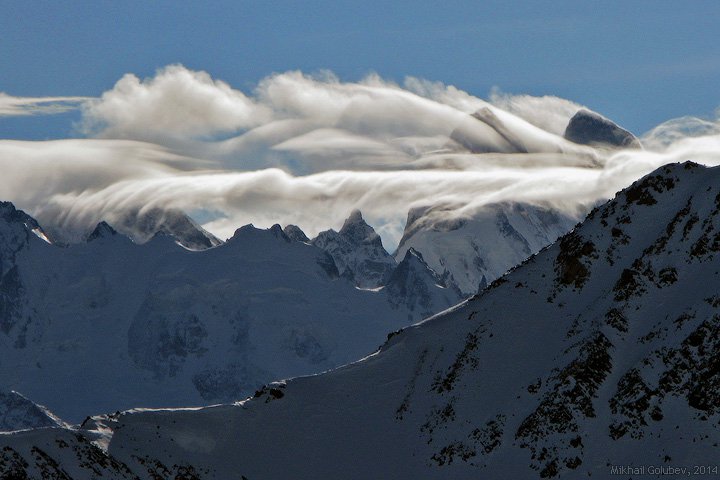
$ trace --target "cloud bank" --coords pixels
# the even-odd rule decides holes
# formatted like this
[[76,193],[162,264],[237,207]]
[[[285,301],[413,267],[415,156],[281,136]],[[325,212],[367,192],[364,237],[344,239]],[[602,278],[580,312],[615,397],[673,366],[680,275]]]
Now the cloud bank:
[[[451,86],[409,77],[400,85],[372,75],[358,82],[343,82],[327,71],[313,76],[297,72],[279,73],[263,79],[247,94],[207,74],[175,65],[159,70],[154,77],[142,80],[129,73],[99,98],[82,101],[82,138],[46,142],[0,141],[0,160],[4,168],[0,183],[1,196],[25,209],[66,239],[77,240],[103,218],[111,223],[128,209],[167,207],[184,209],[222,239],[231,236],[236,228],[249,222],[264,228],[274,223],[297,223],[311,235],[330,227],[338,228],[351,210],[359,207],[390,248],[398,243],[409,208],[441,203],[457,205],[454,215],[467,215],[486,204],[502,200],[549,204],[576,215],[664,163],[689,159],[711,165],[720,164],[720,127],[715,120],[686,119],[665,123],[643,137],[647,149],[611,151],[572,144],[562,139],[562,131],[580,105],[555,97],[516,96],[494,91],[486,101]],[[454,139],[459,131],[484,153],[471,154]],[[33,99],[36,105],[50,105],[58,99]],[[484,112],[484,122],[469,115],[479,110]]]
[[89,100],[89,97],[18,97],[9,95],[0,91],[0,117],[19,116],[40,115],[55,114],[62,113],[79,108],[81,104]]

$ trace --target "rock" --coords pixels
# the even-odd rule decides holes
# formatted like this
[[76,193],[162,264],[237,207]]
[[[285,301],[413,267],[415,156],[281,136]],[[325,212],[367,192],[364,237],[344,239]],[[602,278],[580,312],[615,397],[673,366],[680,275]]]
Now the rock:
[[622,148],[643,148],[640,142],[634,135],[603,116],[585,109],[581,109],[570,120],[564,134],[564,138],[575,143],[585,145],[598,145]]

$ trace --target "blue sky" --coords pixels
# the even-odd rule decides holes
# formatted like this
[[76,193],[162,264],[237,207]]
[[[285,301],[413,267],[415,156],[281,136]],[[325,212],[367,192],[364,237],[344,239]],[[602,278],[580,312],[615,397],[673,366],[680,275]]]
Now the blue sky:
[[[712,116],[720,103],[720,50],[716,25],[720,17],[720,2],[628,1],[583,2],[571,1],[544,2],[470,1],[423,2],[387,1],[162,2],[129,1],[19,2],[5,2],[0,20],[0,90],[15,96],[73,95],[96,96],[109,89],[125,72],[148,78],[166,64],[180,63],[192,69],[204,70],[246,92],[260,79],[272,73],[295,69],[311,72],[329,68],[344,80],[358,80],[369,72],[400,81],[407,75],[442,81],[485,98],[494,85],[508,93],[551,94],[585,104],[640,134],[662,121],[682,115]],[[73,113],[53,117],[0,120],[0,137],[17,138],[72,135]]]

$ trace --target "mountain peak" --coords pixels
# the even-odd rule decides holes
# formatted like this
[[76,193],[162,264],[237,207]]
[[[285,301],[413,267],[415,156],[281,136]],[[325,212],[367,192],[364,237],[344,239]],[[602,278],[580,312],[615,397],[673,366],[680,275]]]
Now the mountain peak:
[[388,294],[390,303],[395,306],[403,305],[411,312],[416,312],[422,318],[432,315],[434,306],[441,305],[451,306],[461,300],[462,296],[457,289],[445,288],[444,283],[434,270],[425,262],[421,253],[411,247],[406,251],[402,261],[397,266],[390,276],[383,290]]
[[90,234],[87,238],[87,242],[91,242],[100,238],[106,238],[111,237],[117,235],[117,231],[110,225],[106,221],[101,221]]
[[367,225],[364,219],[360,210],[358,209],[354,209],[349,216],[345,221],[339,233],[341,233],[354,225],[360,224]]
[[[2,242],[5,242],[10,249],[16,250],[27,244],[34,235],[45,242],[51,244],[53,243],[35,219],[23,211],[16,208],[14,204],[10,202],[0,202],[0,259],[4,255]],[[2,272],[2,266],[0,266],[0,272]]]
[[298,226],[290,224],[285,227],[283,231],[287,237],[294,241],[306,242],[310,242],[310,240],[302,230]]
[[642,148],[640,142],[633,134],[601,115],[586,109],[581,109],[572,117],[567,126],[564,134],[564,138],[578,144],[589,145],[594,145],[599,144],[612,147],[631,148]]
[[154,237],[158,233],[166,234],[175,238],[180,245],[191,250],[203,250],[217,246],[224,243],[212,234],[204,229],[180,209],[155,207],[144,210],[129,211],[116,220],[115,225],[121,232],[129,236],[139,243],[143,243]]
[[410,247],[406,252],[403,261],[410,261],[414,259],[415,259],[424,263],[425,263],[423,258],[422,253],[416,250],[412,247]]
[[312,244],[321,248],[329,253],[333,258],[341,275],[363,288],[373,288],[383,285],[396,265],[395,260],[383,247],[381,238],[371,226],[366,223],[360,211],[356,209],[352,211],[339,232],[332,230],[322,231],[316,238],[312,240]]
[[273,224],[269,230],[272,235],[277,238],[282,239],[285,241],[290,242],[291,240],[284,232],[282,228],[279,224]]
[[0,391],[0,431],[6,432],[34,428],[55,427],[64,426],[63,422],[44,407],[36,404],[21,394],[15,391],[4,392]]
[[549,207],[511,202],[486,204],[470,214],[459,214],[460,205],[440,205],[413,209],[408,214],[408,222],[394,258],[399,261],[411,247],[422,253],[422,258],[443,280],[445,285],[456,287],[467,296],[475,294],[485,278],[486,283],[496,279],[509,269],[554,241],[561,235],[570,230],[577,220]]
[[354,245],[369,244],[379,248],[383,248],[381,238],[376,232],[364,219],[359,209],[355,209],[345,221],[339,232],[340,235],[345,237]]
[[287,243],[291,243],[291,240],[279,224],[275,224],[266,229],[256,227],[252,224],[248,224],[236,229],[232,237],[227,240],[226,244],[233,245],[244,243],[249,244],[254,244],[258,246],[261,244],[267,244],[275,239],[281,240]]
[[0,219],[7,221],[7,222],[21,224],[41,238],[49,243],[52,243],[37,221],[32,217],[22,210],[16,208],[12,202],[0,201]]

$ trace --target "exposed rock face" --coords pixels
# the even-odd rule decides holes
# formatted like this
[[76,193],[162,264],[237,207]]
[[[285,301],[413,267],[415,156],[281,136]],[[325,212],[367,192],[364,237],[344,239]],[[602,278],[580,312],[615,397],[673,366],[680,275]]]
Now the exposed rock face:
[[287,237],[294,241],[298,241],[307,243],[311,241],[302,230],[298,226],[294,225],[287,225],[283,230]]
[[328,252],[334,260],[340,275],[350,280],[357,286],[364,288],[375,288],[385,284],[397,264],[392,256],[384,249],[381,238],[372,227],[366,223],[359,210],[354,210],[344,223],[340,231],[328,230],[320,233],[316,238],[312,240],[312,244]]
[[394,305],[404,305],[411,312],[417,312],[422,319],[437,312],[438,306],[449,307],[462,299],[462,295],[457,289],[445,287],[441,278],[424,261],[421,253],[411,248],[406,251],[405,256],[391,275],[384,289],[388,294],[389,301]]
[[594,112],[582,109],[573,116],[568,124],[564,134],[564,138],[575,143],[586,145],[595,145],[619,148],[642,148],[640,141],[631,133],[608,119]]
[[26,286],[20,270],[18,258],[35,246],[41,248],[49,243],[48,238],[35,220],[9,202],[0,202],[0,331],[11,339],[14,348],[24,348],[26,344],[31,325],[39,320],[28,303]]
[[101,221],[96,227],[87,238],[88,242],[96,240],[102,238],[106,238],[111,237],[117,234],[117,232],[114,228],[104,221]]

